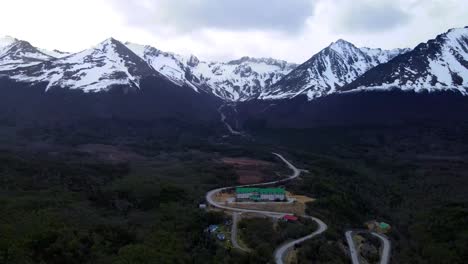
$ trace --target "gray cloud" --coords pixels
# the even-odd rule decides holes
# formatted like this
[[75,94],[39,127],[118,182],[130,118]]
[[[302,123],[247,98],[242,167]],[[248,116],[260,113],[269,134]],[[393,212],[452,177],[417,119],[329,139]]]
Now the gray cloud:
[[241,31],[244,30],[262,30],[277,31],[289,33],[299,32],[304,27],[306,19],[312,15],[314,10],[314,0],[229,0],[225,1],[221,0],[138,0],[134,1],[120,0],[110,0],[114,5],[118,11],[124,14],[129,23],[133,25],[147,28],[153,30],[158,30],[162,27],[169,28],[179,32],[189,32],[207,28],[215,29]]
[[410,15],[401,8],[396,1],[391,2],[383,1],[353,1],[353,3],[343,8],[341,14],[336,20],[335,28],[337,32],[356,33],[367,33],[380,32],[393,29],[399,26],[404,25],[410,20]]

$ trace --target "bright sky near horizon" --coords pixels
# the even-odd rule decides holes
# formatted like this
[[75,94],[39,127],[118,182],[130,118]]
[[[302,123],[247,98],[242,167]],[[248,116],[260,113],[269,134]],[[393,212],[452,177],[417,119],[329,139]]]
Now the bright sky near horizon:
[[3,0],[1,5],[3,13],[0,17],[0,36],[8,35],[31,42],[35,46],[43,48],[75,52],[88,48],[111,36],[119,40],[151,45],[159,49],[184,54],[193,54],[204,60],[228,60],[244,56],[277,58],[301,63],[323,48],[340,38],[350,41],[358,46],[379,47],[383,48],[412,47],[452,28],[468,26],[468,0],[286,0],[113,0]]

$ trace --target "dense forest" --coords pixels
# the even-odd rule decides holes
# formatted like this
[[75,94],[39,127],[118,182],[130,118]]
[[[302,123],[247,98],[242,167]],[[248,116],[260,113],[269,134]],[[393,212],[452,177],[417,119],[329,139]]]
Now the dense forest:
[[251,135],[246,138],[215,136],[191,136],[187,133],[173,134],[170,138],[148,134],[143,137],[137,127],[116,136],[104,137],[95,129],[72,130],[42,127],[30,127],[16,131],[11,127],[2,127],[0,145],[0,263],[255,263],[269,263],[275,247],[291,237],[298,237],[316,227],[311,223],[301,226],[275,226],[267,219],[245,219],[240,224],[242,240],[254,251],[248,254],[225,247],[204,231],[208,225],[222,223],[228,217],[221,212],[207,212],[198,208],[208,190],[236,183],[234,168],[219,162],[222,157],[250,157],[269,161],[277,165],[272,172],[289,173],[282,163],[271,155],[271,151],[283,153],[296,165],[310,171],[286,186],[291,191],[318,199],[308,204],[307,213],[322,218],[330,226],[325,234],[296,248],[298,263],[349,263],[343,231],[349,228],[362,228],[365,221],[372,219],[384,220],[392,225],[393,263],[464,263],[467,258],[468,238],[468,177],[468,127],[461,125],[454,126],[350,127],[334,127],[311,129],[284,129],[247,131]]

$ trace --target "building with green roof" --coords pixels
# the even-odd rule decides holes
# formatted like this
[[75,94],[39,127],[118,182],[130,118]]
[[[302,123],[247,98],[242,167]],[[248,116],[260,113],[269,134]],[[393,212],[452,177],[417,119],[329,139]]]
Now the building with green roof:
[[236,199],[239,201],[245,200],[262,201],[268,201],[285,200],[286,198],[286,193],[284,189],[280,188],[261,188],[243,187],[240,187],[236,188]]
[[383,229],[381,230],[386,230],[390,229],[390,225],[384,222],[380,222],[379,224],[379,228]]

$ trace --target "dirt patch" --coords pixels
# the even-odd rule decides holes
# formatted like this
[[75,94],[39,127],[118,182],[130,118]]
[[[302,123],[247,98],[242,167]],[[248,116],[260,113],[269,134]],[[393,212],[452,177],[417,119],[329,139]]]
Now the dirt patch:
[[224,192],[219,192],[221,193],[217,193],[213,196],[213,200],[218,203],[223,204],[227,204],[227,201],[230,199],[234,199],[235,197],[236,196],[232,193]]
[[252,184],[259,183],[263,182],[272,178],[272,168],[274,164],[270,162],[259,160],[247,158],[223,158],[222,161],[223,163],[234,167],[235,170],[238,177],[238,184]]
[[306,196],[298,195],[294,195],[290,193],[287,193],[287,196],[296,200],[297,202],[305,204],[308,202],[312,202],[316,200],[314,199]]
[[289,263],[293,264],[294,263],[298,263],[297,252],[297,250],[290,250],[287,254],[285,259],[285,263]]
[[239,184],[251,184],[258,183],[262,182],[265,176],[264,173],[261,172],[256,170],[252,170],[240,169],[241,170],[236,170],[236,172],[238,176],[238,180]]
[[235,166],[259,166],[263,167],[267,166],[271,166],[274,164],[273,163],[265,161],[247,158],[223,158],[222,161],[226,164],[232,165]]

